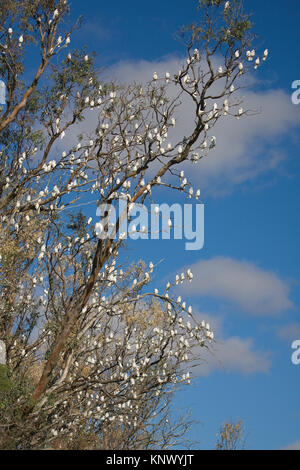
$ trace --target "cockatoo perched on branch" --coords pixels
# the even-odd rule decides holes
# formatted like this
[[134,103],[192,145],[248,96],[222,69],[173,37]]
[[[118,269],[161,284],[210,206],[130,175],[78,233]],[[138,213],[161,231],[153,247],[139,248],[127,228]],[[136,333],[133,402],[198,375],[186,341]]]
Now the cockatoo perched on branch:
[[1,80],[0,81],[0,105],[5,105],[6,103],[6,87],[5,83]]

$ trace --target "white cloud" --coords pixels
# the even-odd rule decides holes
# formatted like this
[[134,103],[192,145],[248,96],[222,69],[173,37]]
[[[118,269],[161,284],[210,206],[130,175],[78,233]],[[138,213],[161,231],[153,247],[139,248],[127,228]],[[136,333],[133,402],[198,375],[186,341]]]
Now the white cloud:
[[196,262],[191,268],[194,275],[193,283],[184,284],[182,288],[185,294],[192,295],[206,295],[223,299],[228,300],[243,310],[255,315],[273,315],[293,307],[293,305],[289,297],[289,286],[277,277],[274,273],[260,269],[253,264],[248,262],[237,261],[228,257],[216,257],[209,260]]
[[160,79],[165,76],[167,71],[172,74],[176,73],[178,70],[182,61],[179,57],[170,56],[164,58],[164,59],[150,62],[145,60],[133,61],[122,61],[112,66],[106,70],[106,77],[114,79],[121,83],[145,83],[151,80],[155,71]]
[[[236,186],[241,185],[253,180],[261,175],[276,171],[287,158],[286,142],[295,128],[300,126],[300,118],[299,107],[292,104],[290,96],[282,90],[272,89],[254,92],[248,87],[239,92],[244,102],[243,107],[252,111],[258,111],[258,114],[243,117],[239,120],[228,116],[222,117],[211,131],[211,135],[215,135],[217,139],[217,148],[210,152],[208,157],[201,159],[197,165],[186,163],[182,166],[193,185],[200,187],[203,196],[209,195],[215,197],[224,195],[233,190]],[[121,83],[144,83],[151,80],[155,71],[162,79],[166,72],[176,73],[183,61],[176,57],[172,56],[156,61],[120,62],[106,69],[102,77],[103,82],[114,79]],[[191,132],[194,118],[194,105],[190,99],[181,97],[181,104],[177,111],[175,128],[169,130],[169,139],[173,144]],[[68,148],[73,146],[79,132],[92,138],[99,118],[98,110],[86,112],[86,119],[67,131],[65,138],[58,144],[58,148]],[[170,95],[175,96],[175,88],[170,85]],[[251,83],[257,84],[251,76]]]
[[245,375],[256,373],[265,373],[269,371],[271,363],[269,359],[269,353],[264,351],[255,350],[253,338],[230,337],[226,338],[223,333],[222,323],[220,319],[216,317],[204,314],[199,316],[210,323],[215,336],[216,342],[213,344],[211,352],[204,350],[200,351],[203,359],[202,363],[194,371],[195,375],[207,375],[216,370],[221,370],[227,373],[241,373]]
[[199,167],[199,179],[201,187],[211,193],[220,194],[225,193],[235,185],[240,184],[252,179],[265,172],[274,170],[286,158],[285,149],[281,142],[281,138],[287,133],[300,124],[300,115],[296,107],[291,104],[290,97],[281,90],[266,90],[268,91],[255,93],[247,91],[244,95],[245,108],[256,110],[261,110],[260,114],[244,117],[240,121],[230,117],[219,121],[216,126],[214,132],[217,138],[217,146],[215,151],[210,153],[209,157],[201,162]]
[[[299,109],[291,103],[291,97],[282,90],[272,89],[255,92],[246,89],[240,94],[244,101],[244,109],[259,111],[259,114],[244,117],[239,120],[229,117],[221,119],[214,128],[212,133],[217,137],[217,148],[195,166],[187,165],[186,171],[194,184],[200,185],[204,193],[216,196],[225,194],[237,185],[253,179],[259,175],[276,169],[286,157],[284,144],[281,139],[287,136],[292,129],[300,125],[300,116]],[[168,57],[160,61],[153,61],[121,62],[107,70],[108,76],[114,77],[120,82],[145,82],[152,79],[153,72],[157,71],[158,77],[164,77],[166,70],[174,74],[178,69],[182,61],[176,57]],[[188,134],[193,122],[193,111],[191,101],[183,100],[179,110],[176,131],[178,137]]]

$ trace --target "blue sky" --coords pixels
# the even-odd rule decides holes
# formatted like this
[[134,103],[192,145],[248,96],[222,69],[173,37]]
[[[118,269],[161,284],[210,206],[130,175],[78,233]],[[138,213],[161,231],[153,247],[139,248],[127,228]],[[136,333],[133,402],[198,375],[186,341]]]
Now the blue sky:
[[[217,132],[220,144],[210,162],[198,167],[193,182],[201,188],[205,211],[205,246],[200,252],[185,251],[183,241],[142,241],[131,244],[128,258],[158,261],[163,258],[160,273],[155,281],[157,285],[186,266],[192,265],[196,275],[193,287],[182,292],[200,316],[209,318],[219,334],[222,369],[215,360],[209,360],[191,387],[180,392],[175,403],[180,408],[183,404],[191,408],[193,418],[200,422],[194,425],[189,437],[200,441],[200,448],[213,448],[219,424],[229,419],[243,419],[248,436],[247,448],[274,449],[292,445],[300,448],[299,405],[300,367],[291,363],[291,341],[300,338],[300,292],[299,288],[300,268],[299,178],[300,174],[299,142],[300,106],[291,104],[292,82],[300,78],[298,55],[300,3],[296,0],[290,0],[288,9],[282,0],[245,0],[245,8],[253,13],[253,21],[259,38],[257,42],[259,50],[269,47],[270,58],[255,76],[256,81],[252,88],[245,90],[245,103],[254,108],[261,105],[263,113],[259,116],[228,124]],[[72,0],[72,16],[84,15],[82,30],[74,34],[73,45],[85,44],[98,54],[97,64],[104,67],[121,81],[145,77],[157,70],[165,70],[182,57],[182,48],[173,38],[174,33],[180,26],[194,21],[196,1],[156,0],[145,2],[139,0],[104,2]],[[181,200],[175,195],[171,201]]]

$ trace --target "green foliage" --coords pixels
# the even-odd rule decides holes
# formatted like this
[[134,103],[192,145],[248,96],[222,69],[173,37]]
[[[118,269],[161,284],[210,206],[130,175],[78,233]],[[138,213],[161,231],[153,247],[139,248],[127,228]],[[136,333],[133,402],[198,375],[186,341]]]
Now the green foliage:
[[6,393],[9,392],[12,387],[12,384],[7,374],[7,366],[3,364],[0,364],[0,408],[1,406],[1,396]]
[[73,231],[74,232],[80,237],[84,237],[86,233],[87,219],[86,217],[81,210],[78,213],[69,215],[70,222],[67,226],[68,229]]
[[11,375],[11,372],[8,367],[4,365],[0,365],[0,422],[2,426],[0,428],[0,449],[22,449],[22,443],[20,443],[19,434],[21,429],[25,434],[25,429],[23,419],[23,411],[30,402],[30,399],[34,384],[32,379],[28,371],[26,373],[19,371],[17,375]]

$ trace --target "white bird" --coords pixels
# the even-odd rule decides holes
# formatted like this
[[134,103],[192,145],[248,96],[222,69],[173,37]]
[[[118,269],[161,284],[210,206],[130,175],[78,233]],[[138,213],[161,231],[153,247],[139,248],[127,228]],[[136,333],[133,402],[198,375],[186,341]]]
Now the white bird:
[[255,69],[257,69],[260,64],[260,60],[258,57],[255,62],[254,70]]
[[192,155],[191,159],[195,164],[199,159],[199,154],[196,152],[195,151]]
[[5,81],[0,80],[0,103],[1,105],[5,105],[6,101],[6,86],[4,82]]

